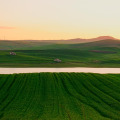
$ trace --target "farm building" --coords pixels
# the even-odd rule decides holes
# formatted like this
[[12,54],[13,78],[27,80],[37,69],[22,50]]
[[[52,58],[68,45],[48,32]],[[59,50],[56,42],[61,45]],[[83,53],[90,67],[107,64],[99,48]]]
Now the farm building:
[[14,52],[10,52],[10,55],[16,55],[16,53]]
[[54,62],[63,62],[61,60],[57,58],[58,59],[54,59]]

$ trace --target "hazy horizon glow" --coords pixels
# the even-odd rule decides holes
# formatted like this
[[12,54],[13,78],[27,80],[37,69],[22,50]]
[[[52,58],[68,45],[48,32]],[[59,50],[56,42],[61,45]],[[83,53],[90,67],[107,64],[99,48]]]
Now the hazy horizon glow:
[[79,38],[93,38],[99,36],[109,35],[118,38],[120,38],[120,9],[119,4],[120,6],[120,0],[33,0],[2,0],[0,3],[0,39],[4,39],[15,40],[33,39],[38,40],[48,40]]

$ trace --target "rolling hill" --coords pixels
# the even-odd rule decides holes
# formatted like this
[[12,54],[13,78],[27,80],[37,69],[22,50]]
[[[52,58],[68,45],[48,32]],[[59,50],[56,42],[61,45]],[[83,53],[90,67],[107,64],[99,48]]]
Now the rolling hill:
[[[60,44],[46,43],[42,43],[39,41],[1,41],[0,48],[0,67],[120,67],[120,40],[100,40],[98,41],[90,42],[86,43],[68,44]],[[62,62],[60,63],[55,63],[53,60],[57,58],[62,60]],[[12,50],[14,52],[17,54],[14,56],[13,56],[9,54]]]
[[114,48],[112,49],[117,48],[115,49],[120,48],[120,40],[101,40],[99,41],[92,42],[86,43],[76,44],[72,44],[71,47],[77,49],[100,49],[100,48],[104,50],[104,49],[108,48],[110,49]]
[[4,40],[0,40],[0,50],[32,50],[36,49],[34,50],[47,49],[55,49],[60,47],[60,48],[64,47],[62,48],[66,48],[70,46],[70,48],[73,44],[77,44],[79,45],[80,43],[84,43],[95,42],[96,45],[96,41],[100,41],[107,40],[107,41],[109,45],[109,41],[108,40],[112,41],[113,40],[117,42],[118,40],[112,37],[108,36],[103,36],[99,37],[90,39],[81,39],[79,38],[67,40],[20,40],[14,41]]

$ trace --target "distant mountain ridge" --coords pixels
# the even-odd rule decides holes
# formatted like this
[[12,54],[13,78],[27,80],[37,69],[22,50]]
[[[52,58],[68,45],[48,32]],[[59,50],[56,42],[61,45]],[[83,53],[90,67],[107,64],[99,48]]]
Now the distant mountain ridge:
[[89,42],[91,42],[103,40],[120,40],[111,36],[99,36],[99,37],[87,39],[83,39],[79,38],[67,40],[69,41],[73,41],[77,43],[78,42],[84,43]]
[[92,42],[104,40],[120,40],[118,39],[117,39],[111,36],[99,36],[99,37],[87,39],[81,38],[70,39],[64,40],[0,40],[0,44],[2,41],[6,42],[4,41],[8,42],[6,41],[10,42],[10,41],[18,43],[24,43],[26,44],[29,43],[27,44],[32,43],[40,43],[44,44],[42,43],[47,44],[72,44],[83,43]]
[[0,50],[16,49],[22,50],[22,49],[26,50],[30,49],[28,50],[35,49],[55,49],[61,47],[59,48],[65,47],[63,48],[67,48],[67,46],[76,45],[74,46],[81,44],[83,44],[79,46],[81,47],[82,46],[88,47],[86,46],[101,46],[99,45],[105,46],[103,45],[108,46],[113,46],[117,47],[120,46],[120,40],[110,36],[100,36],[100,37],[89,39],[83,39],[79,38],[66,40],[16,40],[12,41],[8,40],[0,40]]
[[118,40],[118,39],[111,36],[100,36],[96,38],[92,38],[95,40],[109,40],[107,39],[112,40]]
[[[89,41],[87,40],[92,41],[105,40],[109,40],[107,39],[112,40],[120,40],[111,36],[98,36],[100,37],[92,38],[87,38],[89,39],[81,38],[68,39],[56,40],[3,40],[6,41],[43,41],[41,42],[45,41],[44,42],[57,41],[84,41],[82,40],[87,41]],[[1,39],[0,41],[2,41]]]

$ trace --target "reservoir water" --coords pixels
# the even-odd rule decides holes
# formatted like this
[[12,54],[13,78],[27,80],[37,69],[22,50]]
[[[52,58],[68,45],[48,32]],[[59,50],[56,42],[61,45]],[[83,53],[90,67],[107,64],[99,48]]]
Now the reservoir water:
[[22,73],[33,73],[48,72],[77,72],[92,73],[102,73],[100,74],[109,73],[120,73],[120,68],[91,68],[81,67],[78,67],[74,68],[0,68],[0,74],[7,74]]

